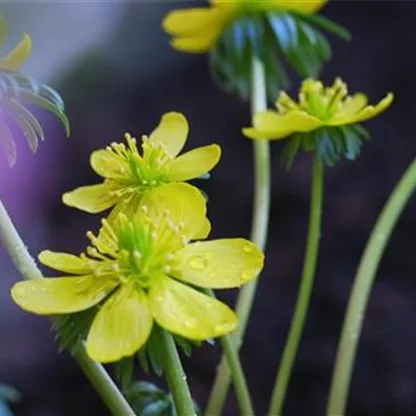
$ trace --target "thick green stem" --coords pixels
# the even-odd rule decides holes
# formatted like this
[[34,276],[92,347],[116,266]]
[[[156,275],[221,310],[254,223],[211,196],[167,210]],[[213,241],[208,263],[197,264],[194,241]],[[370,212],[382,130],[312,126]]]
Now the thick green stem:
[[[130,416],[135,414],[126,400],[116,386],[103,367],[88,356],[83,345],[79,345],[75,350],[73,356],[110,411],[115,416]],[[36,263],[29,253],[12,222],[1,200],[0,201],[0,239],[13,261],[17,269],[23,278],[27,280],[39,278],[44,278]]]
[[[258,140],[253,142],[255,179],[252,227],[251,234],[251,240],[262,250],[264,250],[267,238],[270,204],[270,164],[269,145],[268,141]],[[227,357],[223,355],[217,371],[217,374],[207,407],[205,414],[207,416],[220,415],[224,406],[227,397],[231,379],[230,372],[227,363]],[[236,312],[239,318],[239,327],[232,336],[237,352],[239,351],[246,329],[257,287],[258,279],[256,279],[241,288],[237,301]],[[266,84],[263,64],[257,58],[253,58],[252,79],[252,93],[251,97],[252,115],[265,110],[267,107]]]
[[175,343],[171,334],[159,327],[157,327],[158,335],[163,347],[163,365],[164,371],[175,406],[177,415],[180,416],[196,416],[196,414],[188,384],[186,380],[187,378],[182,366],[181,362]]
[[324,169],[321,161],[315,155],[313,163],[312,186],[308,236],[307,241],[306,253],[298,297],[289,333],[283,353],[272,396],[269,412],[269,416],[281,416],[288,385],[292,371],[293,365],[299,345],[307,315],[316,268],[319,246],[322,212],[324,174]]
[[358,269],[344,320],[333,376],[327,414],[329,416],[340,416],[345,414],[346,405],[358,343],[362,329],[363,321],[369,297],[380,261],[395,225],[407,202],[416,190],[416,159],[407,170],[391,195],[376,223],[366,247]]

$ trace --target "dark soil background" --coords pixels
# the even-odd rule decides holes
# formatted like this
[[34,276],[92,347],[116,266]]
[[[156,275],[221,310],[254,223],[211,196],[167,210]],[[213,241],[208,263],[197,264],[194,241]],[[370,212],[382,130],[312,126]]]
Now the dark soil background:
[[[164,112],[176,110],[186,114],[192,126],[188,148],[219,142],[224,156],[209,181],[202,184],[210,198],[209,208],[213,226],[213,237],[248,236],[251,221],[252,175],[251,142],[240,135],[240,128],[250,122],[249,105],[217,89],[210,80],[206,56],[181,55],[169,47],[167,37],[160,28],[160,20],[168,10],[181,4],[131,2],[112,6],[121,10],[119,21],[109,36],[67,65],[62,73],[56,75],[52,83],[63,95],[72,127],[72,139],[63,139],[58,122],[45,115],[48,136],[36,157],[31,156],[22,141],[19,145],[19,160],[12,172],[2,167],[1,193],[33,254],[44,248],[80,252],[86,244],[85,231],[98,228],[98,218],[66,208],[60,201],[60,194],[77,186],[98,181],[88,164],[90,151],[115,140],[121,140],[125,131],[138,135],[151,132]],[[290,386],[285,415],[323,415],[344,311],[356,268],[369,233],[390,192],[415,155],[416,77],[415,43],[416,1],[332,1],[324,10],[325,15],[346,26],[353,33],[353,42],[347,43],[331,37],[335,57],[325,68],[323,79],[330,83],[338,75],[348,82],[351,91],[364,91],[374,103],[391,90],[397,95],[394,104],[384,115],[366,124],[373,138],[355,163],[344,161],[326,171],[326,182],[321,253],[309,317]],[[406,210],[394,234],[380,268],[367,313],[349,400],[348,415],[414,415],[416,410],[416,262],[414,237],[416,226],[416,203],[414,199]],[[271,221],[266,263],[243,350],[242,357],[258,415],[265,415],[272,385],[293,309],[301,271],[307,226],[311,164],[309,156],[300,156],[291,171],[287,173],[279,164],[280,143],[272,143],[273,181]],[[7,290],[19,278],[6,254],[0,252],[0,263],[4,275],[0,282],[0,380],[15,386],[23,395],[22,402],[14,408],[16,416],[87,416],[108,414],[99,398],[66,352],[58,354],[48,324],[44,319],[24,313],[12,304]],[[207,345],[195,351],[192,359],[184,359],[194,396],[201,406],[205,405],[220,353],[219,348]],[[61,7],[87,7],[87,3],[46,5],[39,2],[38,7],[50,16]],[[231,395],[225,415],[238,415],[235,398]],[[30,21],[24,3],[17,3],[15,11]],[[58,31],[53,34],[57,44],[72,33]],[[235,298],[234,290],[220,295],[231,304]],[[83,24],[73,26],[74,34],[83,29]],[[42,59],[35,51],[32,60]],[[139,372],[136,379],[144,379],[145,375]],[[91,25],[99,24],[91,18]]]

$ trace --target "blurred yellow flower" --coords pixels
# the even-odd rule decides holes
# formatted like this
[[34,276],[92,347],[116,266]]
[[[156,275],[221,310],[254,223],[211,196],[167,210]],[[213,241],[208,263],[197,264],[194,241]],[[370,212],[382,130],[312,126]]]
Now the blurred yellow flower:
[[[20,68],[28,58],[30,56],[31,50],[32,45],[30,36],[27,34],[23,34],[21,41],[15,46],[13,50],[8,53],[4,58],[0,59],[0,70],[15,71],[19,70]],[[7,25],[6,21],[3,16],[0,15],[0,47],[2,47],[6,39],[7,35]]]
[[194,8],[172,11],[165,18],[162,24],[164,30],[169,34],[173,36],[172,46],[178,50],[193,53],[204,53],[210,51],[215,45],[218,39],[228,25],[233,21],[246,13],[255,12],[294,12],[302,14],[310,14],[314,13],[324,6],[328,0],[259,0],[255,1],[249,0],[212,0],[209,8]]
[[263,255],[252,242],[242,239],[228,239],[189,243],[202,227],[206,212],[205,200],[197,189],[187,184],[180,183],[153,189],[144,196],[136,214],[129,219],[122,213],[111,226],[105,219],[98,237],[87,233],[92,245],[78,257],[70,254],[47,251],[42,252],[39,257],[42,263],[55,269],[74,276],[31,280],[15,284],[11,291],[14,301],[23,309],[40,315],[65,314],[86,310],[103,301],[90,328],[86,343],[88,355],[99,362],[112,362],[133,354],[143,346],[149,337],[154,321],[171,332],[193,340],[203,340],[224,335],[237,327],[237,317],[229,307],[215,299],[205,295],[188,285],[216,289],[237,287],[256,277],[263,266]]
[[361,93],[348,96],[347,85],[338,77],[331,87],[324,87],[321,82],[313,79],[307,79],[302,84],[299,95],[299,103],[292,100],[285,92],[281,93],[276,103],[277,111],[269,110],[254,115],[253,127],[243,128],[243,134],[252,139],[283,139],[295,133],[307,133],[327,126],[332,127],[349,125],[362,122],[374,117],[388,108],[393,100],[393,94],[389,93],[375,106],[367,105],[367,96]]
[[91,156],[91,166],[97,174],[104,178],[103,183],[79,188],[63,195],[63,201],[66,205],[80,209],[90,213],[98,213],[116,205],[115,215],[120,210],[135,209],[146,192],[163,184],[181,182],[200,177],[208,172],[218,163],[221,153],[220,147],[216,145],[210,145],[194,149],[178,156],[186,141],[189,128],[186,118],[182,114],[175,112],[171,112],[164,115],[159,124],[149,137],[142,136],[141,152],[139,152],[135,139],[128,134],[126,136],[127,146],[121,143],[113,143],[105,149],[94,151]]

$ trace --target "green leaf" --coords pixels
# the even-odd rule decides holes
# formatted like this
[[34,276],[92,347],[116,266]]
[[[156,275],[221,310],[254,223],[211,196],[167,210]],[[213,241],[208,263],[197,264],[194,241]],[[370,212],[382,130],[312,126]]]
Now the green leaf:
[[17,155],[16,150],[16,146],[14,138],[8,126],[4,122],[0,120],[0,144],[7,158],[8,162],[11,167],[16,163],[16,157]]
[[129,388],[132,382],[133,377],[134,365],[134,356],[126,357],[120,360],[114,364],[115,370],[115,376],[121,385],[123,390],[125,390]]
[[20,93],[21,97],[41,107],[55,115],[59,119],[63,125],[67,136],[70,137],[70,128],[69,121],[64,112],[58,108],[53,104],[45,98],[26,91]]
[[35,153],[37,149],[39,140],[44,141],[44,133],[42,127],[39,122],[34,115],[21,104],[13,98],[0,100],[0,106],[4,108],[8,111],[8,116],[15,121],[15,122],[22,131],[26,137],[28,141],[29,146],[33,153]]
[[56,331],[56,337],[59,342],[60,351],[66,348],[72,353],[78,348],[81,341],[85,340],[94,318],[97,311],[98,305],[84,311],[68,315],[62,315],[54,317],[53,322],[53,327]]
[[20,401],[21,400],[21,396],[19,392],[14,388],[8,385],[1,383],[0,384],[0,398],[10,403],[16,403]]
[[308,14],[310,15],[302,14],[296,14],[298,19],[307,21],[312,24],[316,25],[329,32],[333,33],[338,36],[347,41],[351,40],[352,37],[350,33],[347,29],[340,25],[323,16],[316,14]]
[[166,416],[175,414],[173,403],[171,397],[166,393],[151,383],[142,381],[133,383],[130,388],[124,391],[126,397],[133,409],[137,414],[139,416]]

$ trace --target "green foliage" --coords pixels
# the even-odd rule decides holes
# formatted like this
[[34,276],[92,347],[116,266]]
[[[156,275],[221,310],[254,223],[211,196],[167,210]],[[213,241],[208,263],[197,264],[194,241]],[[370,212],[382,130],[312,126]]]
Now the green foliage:
[[56,332],[56,337],[59,343],[60,350],[67,348],[72,354],[75,350],[81,341],[85,340],[94,317],[98,310],[97,306],[74,314],[57,316],[53,318],[53,327]]
[[39,141],[44,141],[44,132],[42,126],[32,112],[27,108],[27,104],[42,108],[56,116],[64,126],[67,137],[70,133],[69,122],[65,114],[64,104],[58,93],[48,86],[38,83],[34,80],[17,72],[7,71],[0,71],[0,105],[1,115],[3,122],[0,131],[2,137],[0,141],[0,145],[5,153],[11,166],[15,165],[16,159],[16,146],[12,135],[8,127],[8,122],[17,126],[27,139],[30,149],[36,153]]
[[[115,364],[115,375],[117,379],[121,384],[124,390],[130,386],[132,380],[134,369],[136,359],[144,373],[150,373],[151,371],[160,377],[163,375],[163,359],[164,351],[158,335],[158,331],[153,330],[147,342],[134,356],[126,358],[116,363]],[[191,341],[177,335],[173,335],[176,344],[186,356],[191,357],[193,346],[201,346],[200,342]]]
[[250,94],[252,59],[255,55],[264,63],[266,76],[268,98],[273,101],[280,90],[290,87],[289,78],[284,66],[285,62],[302,77],[317,77],[324,63],[331,58],[331,46],[320,29],[329,31],[345,39],[349,39],[349,33],[342,27],[321,16],[314,15],[308,16],[292,13],[269,12],[271,13],[250,13],[243,16],[230,25],[224,32],[210,56],[210,65],[213,78],[221,87],[230,92],[235,92],[242,98],[248,101]]
[[281,156],[282,162],[286,168],[290,168],[299,149],[302,149],[309,152],[314,152],[325,165],[329,166],[333,166],[343,157],[350,160],[354,160],[358,157],[361,148],[362,142],[370,139],[366,130],[361,126],[357,124],[332,127],[325,126],[308,133],[297,133],[289,138]]
[[10,409],[8,405],[20,401],[21,397],[18,391],[11,387],[7,385],[0,383],[0,416],[14,416]]
[[[133,383],[124,393],[131,406],[138,416],[175,416],[177,415],[171,395],[158,388],[154,384],[142,381]],[[194,404],[195,411],[197,415],[201,415],[201,411],[195,403]]]

